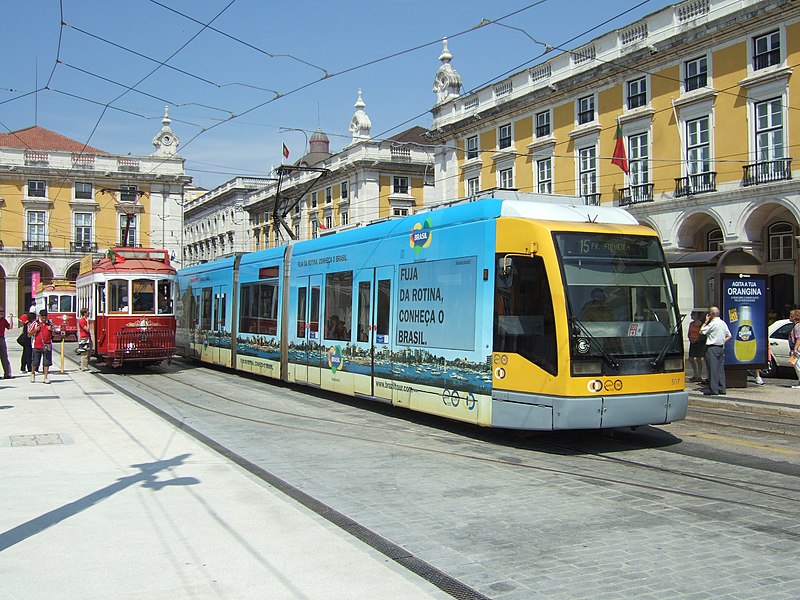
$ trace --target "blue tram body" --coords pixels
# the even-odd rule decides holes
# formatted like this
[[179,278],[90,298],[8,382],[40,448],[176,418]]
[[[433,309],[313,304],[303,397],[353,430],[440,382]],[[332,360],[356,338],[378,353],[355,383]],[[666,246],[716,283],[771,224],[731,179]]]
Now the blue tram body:
[[[548,215],[531,202],[485,199],[262,251],[240,255],[179,270],[178,352],[194,359],[247,372],[383,402],[482,425],[527,429],[582,428],[660,423],[682,418],[685,412],[681,339],[667,336],[672,363],[654,374],[651,368],[631,378],[618,377],[622,387],[607,394],[591,382],[615,375],[601,363],[599,371],[576,372],[578,341],[569,320],[569,301],[551,229],[598,230],[609,237],[626,231],[644,235],[648,231],[614,209],[586,208],[611,221],[612,226],[581,222],[566,210],[557,211],[539,235],[539,243],[526,238],[531,214]],[[520,270],[515,286],[526,280],[522,267],[529,258],[551,263],[548,292],[553,294],[549,316],[532,315],[508,317],[498,297],[498,263]],[[606,422],[576,416],[582,410],[597,411],[595,405],[585,402],[560,410],[579,389],[593,402],[611,402],[610,396],[624,390],[627,404],[642,398],[631,416],[618,415]],[[520,358],[517,347],[525,328],[529,337],[547,329],[559,343],[531,356]],[[668,298],[677,319],[662,252],[663,283],[652,291]],[[510,241],[522,226],[524,241]],[[520,246],[518,251],[507,251],[508,244]],[[498,227],[504,218],[512,229]],[[512,346],[504,340],[517,334]],[[506,238],[498,244],[498,231]],[[673,359],[680,353],[680,367]]]

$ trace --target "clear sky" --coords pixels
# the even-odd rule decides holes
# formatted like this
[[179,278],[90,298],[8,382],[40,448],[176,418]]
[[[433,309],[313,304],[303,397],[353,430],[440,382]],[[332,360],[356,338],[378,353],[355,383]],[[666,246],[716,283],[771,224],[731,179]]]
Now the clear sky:
[[[530,0],[524,1],[448,0],[296,0],[290,3],[267,0],[8,0],[2,1],[4,55],[0,65],[0,132],[14,131],[36,124],[97,148],[119,154],[148,155],[154,151],[151,140],[160,129],[164,106],[169,106],[172,128],[182,141],[179,151],[195,184],[211,189],[234,176],[267,176],[271,167],[280,163],[282,142],[290,149],[290,163],[303,155],[304,134],[296,131],[281,132],[281,128],[321,129],[330,136],[332,153],[349,144],[348,127],[360,87],[375,137],[388,137],[413,125],[430,126],[435,95],[431,89],[445,35],[467,92],[539,61],[545,43],[557,48],[575,48],[583,42],[633,22],[672,3],[662,0]],[[476,28],[483,18],[497,23]]]

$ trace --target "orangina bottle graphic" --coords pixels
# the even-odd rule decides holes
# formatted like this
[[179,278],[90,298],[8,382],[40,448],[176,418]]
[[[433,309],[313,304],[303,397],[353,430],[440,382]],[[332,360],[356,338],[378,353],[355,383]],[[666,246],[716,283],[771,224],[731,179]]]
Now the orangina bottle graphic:
[[744,363],[750,362],[755,358],[757,346],[757,342],[752,325],[751,316],[751,307],[747,306],[741,306],[739,310],[739,324],[734,345],[734,354],[738,361]]

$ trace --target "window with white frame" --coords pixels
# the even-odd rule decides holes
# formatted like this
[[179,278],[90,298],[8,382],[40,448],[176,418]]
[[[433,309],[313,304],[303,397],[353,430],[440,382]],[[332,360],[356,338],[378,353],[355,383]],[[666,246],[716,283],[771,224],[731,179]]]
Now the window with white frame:
[[478,158],[479,154],[478,135],[468,137],[466,141],[466,159],[469,160]]
[[136,203],[138,199],[137,186],[133,185],[120,185],[120,201],[130,203]]
[[408,216],[409,212],[407,208],[404,208],[394,207],[392,213],[393,216],[403,217],[404,216]]
[[499,171],[499,188],[504,189],[513,189],[513,168],[507,168]]
[[505,124],[498,127],[498,149],[503,149],[511,147],[512,143],[512,138],[511,123]]
[[75,231],[74,241],[76,245],[84,247],[89,246],[92,242],[92,213],[75,213],[74,217]]
[[467,179],[467,197],[471,197],[476,195],[480,191],[479,182],[479,177],[473,177]]
[[710,117],[706,116],[701,118],[689,121],[686,124],[687,135],[686,140],[687,174],[691,176],[709,173],[711,171],[710,138]]
[[684,65],[685,69],[684,88],[687,92],[707,86],[708,66],[707,57],[704,56],[686,61]]
[[769,162],[784,158],[784,143],[782,98],[775,98],[755,104],[755,128],[756,158],[757,162]]
[[721,229],[717,228],[708,232],[706,236],[706,247],[708,251],[722,251],[723,235]]
[[629,110],[647,105],[646,77],[642,77],[635,80],[627,82],[627,106]]
[[325,190],[325,203],[328,204],[332,203],[332,186],[328,186]]
[[545,137],[551,135],[551,125],[550,110],[540,112],[535,115],[535,133],[537,138]]
[[552,193],[552,158],[548,157],[537,161],[536,165],[537,169],[537,192],[548,194]]
[[316,208],[318,204],[318,191],[317,193],[316,191],[311,193],[311,206],[312,208]]
[[774,31],[753,38],[753,70],[760,70],[771,66],[780,64],[781,60],[780,37],[779,31]]
[[[649,154],[648,133],[637,134],[628,137],[629,160],[629,181],[631,187],[644,186],[649,183]],[[632,194],[642,194],[648,190],[642,189],[633,189]]]
[[585,196],[596,194],[597,186],[596,155],[596,150],[595,146],[590,146],[585,148],[579,149],[579,194]]
[[46,182],[43,180],[28,180],[28,191],[27,196],[33,198],[46,198]]
[[348,198],[348,182],[345,181],[340,183],[340,191],[341,199],[343,200]]
[[[129,215],[125,214],[120,214],[120,229],[119,242],[121,246],[136,246],[136,234],[137,216],[133,214]],[[125,234],[126,228],[127,223],[127,238]]]
[[45,211],[32,211],[27,212],[27,237],[29,242],[46,242],[45,219]]
[[591,122],[595,119],[594,108],[595,110],[594,98],[593,94],[579,99],[577,100],[578,108],[578,123],[579,125]]
[[348,212],[344,212],[340,213],[340,223],[343,227],[349,224],[349,216]]
[[331,229],[333,225],[332,217],[331,215],[327,215],[326,217],[325,215],[325,228],[327,229]]
[[393,194],[409,194],[409,188],[408,177],[400,176],[393,176]]
[[90,200],[93,199],[93,187],[92,183],[86,182],[75,182],[75,199],[86,199]]
[[786,222],[779,222],[770,225],[768,229],[769,249],[769,261],[793,260],[794,229],[790,223]]
[[300,224],[298,223],[296,224],[295,224],[293,228],[294,230],[295,239],[300,239]]

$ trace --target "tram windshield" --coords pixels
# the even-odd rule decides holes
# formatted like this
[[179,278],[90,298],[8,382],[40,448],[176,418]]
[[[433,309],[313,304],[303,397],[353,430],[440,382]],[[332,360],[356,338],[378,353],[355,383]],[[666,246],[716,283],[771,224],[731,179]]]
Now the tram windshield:
[[574,326],[571,330],[573,335],[588,340],[588,344],[575,344],[579,352],[584,351],[586,355],[607,355],[634,357],[658,355],[665,347],[680,351],[680,337],[674,335],[677,327],[676,311],[663,252],[657,239],[647,236],[598,234],[581,232],[564,232],[553,234],[561,262],[569,313]]

